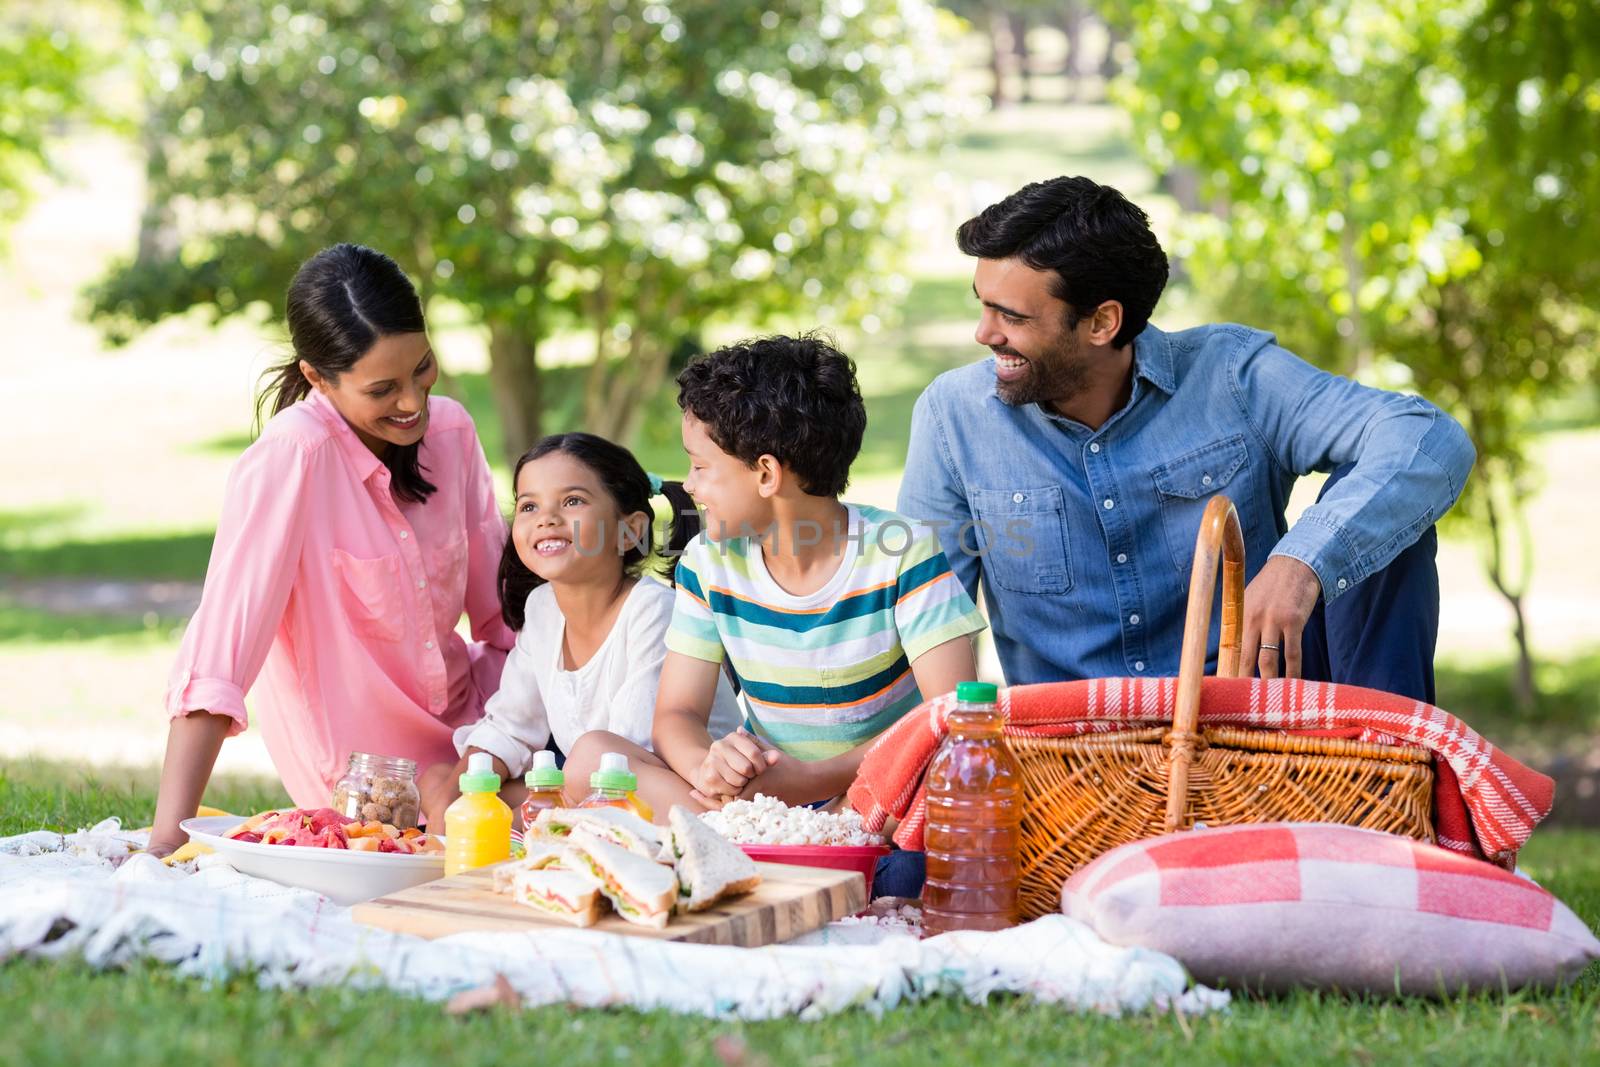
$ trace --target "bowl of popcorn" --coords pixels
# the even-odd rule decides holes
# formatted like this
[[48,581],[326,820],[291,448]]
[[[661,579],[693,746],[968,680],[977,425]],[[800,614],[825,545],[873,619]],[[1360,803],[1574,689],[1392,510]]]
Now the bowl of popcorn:
[[758,793],[752,800],[733,800],[718,810],[706,812],[700,816],[711,828],[739,845],[754,861],[857,871],[864,876],[867,901],[872,901],[872,887],[877,861],[891,851],[882,836],[867,832],[859,814],[850,809],[834,812],[807,807],[790,807],[777,798]]

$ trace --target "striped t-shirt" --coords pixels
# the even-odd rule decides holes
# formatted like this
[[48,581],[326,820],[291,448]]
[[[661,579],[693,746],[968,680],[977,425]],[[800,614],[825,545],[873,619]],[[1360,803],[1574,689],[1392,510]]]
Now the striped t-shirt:
[[677,568],[677,599],[665,642],[670,650],[709,662],[729,661],[739,683],[751,730],[797,758],[814,761],[840,754],[870,741],[921,702],[910,662],[944,642],[981,631],[985,624],[971,599],[952,572],[934,534],[892,512],[863,505],[847,505],[852,538],[843,543],[841,564],[833,577],[815,593],[799,597],[784,591],[768,573],[759,539],[739,538],[711,541],[702,534],[689,543]]

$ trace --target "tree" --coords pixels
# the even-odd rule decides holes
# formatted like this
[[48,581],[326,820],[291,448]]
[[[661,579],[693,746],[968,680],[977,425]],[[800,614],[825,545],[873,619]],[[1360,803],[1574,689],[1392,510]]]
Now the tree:
[[1213,8],[1146,1],[1122,9],[1137,65],[1117,95],[1132,111],[1146,156],[1159,168],[1192,167],[1212,214],[1185,216],[1175,251],[1229,316],[1271,325],[1291,348],[1343,372],[1375,374],[1414,387],[1460,417],[1479,451],[1479,464],[1458,510],[1485,535],[1487,574],[1511,608],[1519,662],[1517,689],[1525,708],[1535,701],[1531,646],[1522,605],[1532,558],[1522,509],[1534,484],[1527,457],[1530,417],[1543,401],[1594,375],[1600,217],[1582,206],[1600,192],[1600,9],[1576,0],[1474,0],[1445,11],[1427,0],[1242,0]]
[[50,164],[46,146],[53,131],[65,120],[85,110],[84,80],[91,67],[90,54],[77,33],[61,17],[48,15],[46,5],[23,4],[0,11],[0,226],[14,222],[26,209],[33,179]]
[[872,312],[896,283],[897,215],[889,164],[892,150],[931,135],[942,112],[932,13],[917,0],[566,0],[562,2],[324,0],[292,9],[245,0],[205,0],[158,9],[148,42],[161,88],[152,101],[151,189],[183,235],[169,254],[122,262],[92,295],[95,318],[114,340],[171,313],[199,305],[227,315],[258,301],[277,303],[295,266],[316,248],[343,239],[386,249],[414,273],[426,300],[446,292],[488,329],[493,391],[512,456],[540,433],[543,401],[538,348],[557,329],[580,327],[596,352],[584,385],[584,428],[625,440],[633,434],[643,402],[659,391],[674,351],[718,319],[758,323],[786,313],[829,324]]

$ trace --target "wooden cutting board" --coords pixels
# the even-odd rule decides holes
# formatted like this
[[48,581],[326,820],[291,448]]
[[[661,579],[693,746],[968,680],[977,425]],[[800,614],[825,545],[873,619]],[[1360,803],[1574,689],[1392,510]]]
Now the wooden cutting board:
[[[758,862],[763,881],[753,893],[726,901],[704,912],[675,915],[663,931],[632,924],[609,912],[588,930],[654,939],[753,947],[782,942],[859,911],[866,906],[864,878],[859,872]],[[470,931],[524,932],[550,929],[573,930],[580,928],[547,917],[492,890],[491,868],[481,868],[355,905],[351,917],[363,924],[430,939]]]

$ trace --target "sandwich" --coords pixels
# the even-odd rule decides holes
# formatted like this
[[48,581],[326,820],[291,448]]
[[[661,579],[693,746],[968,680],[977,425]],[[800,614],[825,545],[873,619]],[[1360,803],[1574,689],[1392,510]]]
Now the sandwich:
[[565,849],[563,845],[540,841],[525,842],[525,854],[519,859],[500,863],[493,868],[491,876],[494,892],[509,893],[513,876],[525,871],[567,869],[564,860]]
[[593,836],[625,849],[647,859],[670,863],[670,859],[663,856],[668,837],[667,832],[631,812],[612,807],[579,809],[548,809],[541,811],[533,827],[534,840],[563,842],[580,829]]
[[509,892],[513,899],[536,910],[541,914],[584,927],[592,926],[601,915],[604,906],[601,894],[592,881],[580,874],[568,870],[546,869],[519,869],[511,876]]
[[721,900],[750,892],[760,884],[761,876],[755,864],[747,854],[684,807],[674,805],[669,814],[673,851],[675,855],[677,876],[680,884],[678,906],[681,910],[693,912],[705,910]]
[[587,879],[609,900],[619,916],[630,922],[660,930],[666,926],[678,896],[678,882],[673,869],[587,833],[576,833],[569,838],[568,855],[573,871]]

